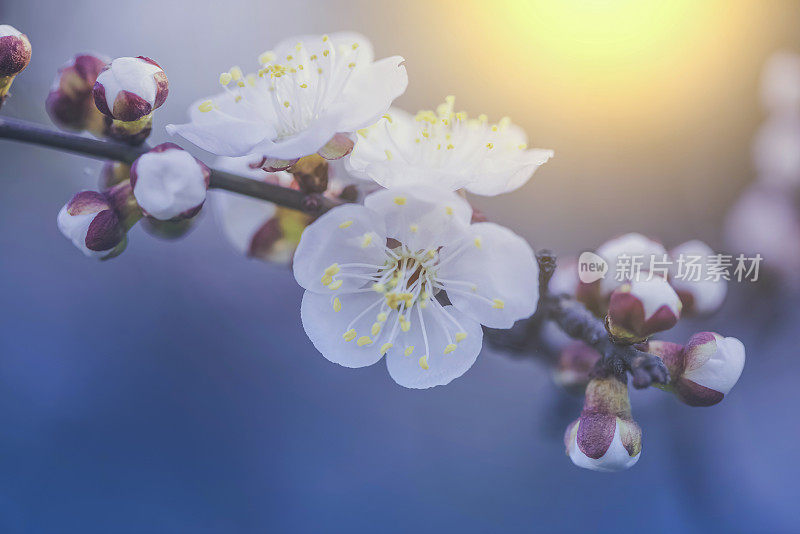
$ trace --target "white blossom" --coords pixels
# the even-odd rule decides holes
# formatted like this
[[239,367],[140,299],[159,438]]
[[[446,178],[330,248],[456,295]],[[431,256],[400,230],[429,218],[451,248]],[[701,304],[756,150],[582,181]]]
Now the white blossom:
[[[446,384],[470,368],[482,347],[482,325],[504,329],[535,312],[538,299],[538,267],[531,247],[512,231],[492,223],[470,224],[472,209],[461,196],[437,188],[418,186],[379,191],[366,197],[364,206],[346,205],[333,209],[307,228],[294,257],[294,274],[299,284],[306,289],[301,312],[304,328],[317,349],[328,359],[347,367],[362,367],[378,362],[385,354],[390,375],[400,384],[414,389]],[[444,290],[452,304],[442,305],[436,297]]]
[[373,126],[358,131],[358,141],[346,164],[353,173],[364,178],[370,178],[385,187],[394,187],[418,183],[426,183],[453,190],[463,188],[478,195],[496,195],[512,191],[525,184],[539,166],[552,157],[554,151],[541,149],[528,149],[526,133],[506,117],[495,124],[490,123],[485,115],[470,119],[465,112],[456,112],[454,106],[455,98],[449,95],[436,110],[421,111],[413,116],[395,107]]
[[402,57],[397,55],[374,62],[371,45],[364,37],[353,33],[337,33],[330,36],[303,36],[285,40],[259,57],[260,69],[255,73],[245,75],[237,66],[219,76],[225,92],[193,104],[190,109],[191,123],[180,125],[168,125],[169,133],[178,134],[207,151],[223,156],[240,156],[256,153],[266,157],[265,167],[269,170],[283,170],[300,157],[317,153],[328,159],[340,158],[349,152],[353,147],[352,133],[373,123],[388,110],[393,100],[406,90],[407,76]]

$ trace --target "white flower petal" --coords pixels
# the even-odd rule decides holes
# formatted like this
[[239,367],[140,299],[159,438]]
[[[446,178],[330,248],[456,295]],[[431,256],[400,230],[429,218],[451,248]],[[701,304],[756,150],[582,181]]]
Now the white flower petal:
[[340,101],[335,108],[339,111],[341,117],[340,132],[351,132],[374,124],[382,114],[386,113],[394,100],[405,92],[408,84],[408,79],[406,69],[402,64],[404,60],[401,56],[392,56],[375,62],[366,66],[355,73],[343,93]]
[[276,135],[273,125],[257,119],[258,117],[248,113],[245,107],[234,102],[234,96],[227,92],[210,99],[214,106],[210,111],[199,111],[200,106],[207,102],[205,99],[192,104],[189,109],[191,122],[179,125],[170,124],[165,127],[170,135],[179,135],[206,151],[223,156],[243,156],[252,152],[259,143]]
[[441,251],[443,265],[438,274],[445,280],[448,296],[455,307],[484,325],[495,328],[510,328],[515,321],[528,317],[534,313],[538,304],[538,265],[530,245],[522,238],[508,229],[493,223],[476,223],[469,228],[469,237],[465,244],[458,246],[461,251],[456,260],[448,261],[449,252],[446,248]]
[[419,183],[434,184],[445,189],[454,190],[465,187],[476,194],[493,195],[511,191],[523,185],[538,167],[553,156],[552,150],[527,149],[527,137],[522,129],[505,119],[496,124],[489,124],[485,117],[469,120],[464,112],[454,112],[454,99],[449,97],[435,111],[422,111],[412,116],[396,108],[389,109],[389,115],[373,126],[359,131],[359,140],[350,158],[349,166],[353,173],[369,177],[385,187],[396,187]]
[[600,458],[590,458],[581,451],[577,443],[577,430],[574,430],[574,436],[568,449],[570,458],[576,466],[596,471],[605,472],[615,472],[625,470],[637,463],[642,453],[640,452],[634,456],[630,456],[622,443],[619,424],[616,424],[613,439],[606,453]]
[[[380,347],[373,343],[365,344],[357,342],[360,336],[369,334],[371,325],[376,321],[377,305],[368,311],[369,307],[382,300],[382,296],[373,293],[343,294],[337,296],[320,294],[306,291],[303,297],[301,308],[301,316],[304,328],[309,338],[320,353],[328,360],[346,367],[356,368],[372,365],[381,359]],[[342,336],[352,328],[356,333],[354,337],[348,341]],[[338,312],[333,307],[334,298],[338,298],[341,306]]]
[[[296,280],[303,287],[312,292],[331,294],[332,290],[322,280],[328,268],[335,264],[341,265],[350,263],[382,265],[386,259],[385,247],[386,235],[384,223],[381,216],[368,208],[356,205],[344,205],[331,210],[316,221],[305,230],[295,253],[293,269]],[[355,278],[344,278],[341,288],[342,292],[362,287],[366,281]],[[364,274],[369,273],[370,269],[364,269]]]
[[382,215],[386,221],[387,237],[397,239],[413,250],[432,247],[432,240],[436,240],[436,245],[441,246],[463,236],[472,216],[472,209],[468,202],[455,193],[430,186],[417,186],[378,191],[366,197],[365,206]]
[[[482,346],[482,329],[478,323],[449,305],[443,308],[460,326],[456,327],[454,322],[441,314],[441,309],[430,303],[422,312],[428,341],[429,353],[425,354],[425,341],[420,324],[419,314],[415,311],[410,315],[411,329],[397,340],[387,354],[387,365],[389,373],[398,384],[408,388],[422,389],[447,384],[465,373],[475,362]],[[453,335],[459,331],[467,335],[456,344]],[[457,348],[451,351],[447,347],[452,344]],[[405,354],[409,347],[414,347],[410,354]],[[447,324],[448,331],[441,327],[441,323]],[[420,361],[423,356],[427,357]]]
[[700,365],[685,371],[683,377],[705,387],[727,395],[738,380],[742,372],[745,361],[745,347],[741,341],[733,337],[725,337],[715,334],[716,346],[711,356]]

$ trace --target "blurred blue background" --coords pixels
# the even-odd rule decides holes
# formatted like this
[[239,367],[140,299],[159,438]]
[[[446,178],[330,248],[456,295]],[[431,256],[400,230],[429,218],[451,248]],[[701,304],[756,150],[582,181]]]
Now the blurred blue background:
[[[5,533],[190,533],[309,532],[692,531],[797,532],[798,462],[797,326],[800,322],[800,297],[759,288],[735,287],[722,314],[683,326],[665,336],[680,342],[695,330],[715,330],[742,338],[749,352],[742,380],[720,406],[692,410],[659,391],[632,392],[634,415],[645,433],[642,459],[631,471],[608,475],[574,468],[563,452],[562,430],[580,412],[580,401],[557,390],[543,365],[484,351],[473,369],[447,387],[414,392],[395,385],[382,364],[359,370],[341,369],[320,356],[305,337],[299,319],[300,291],[286,268],[243,259],[231,250],[209,213],[185,240],[164,243],[134,228],[128,250],[116,261],[90,262],[59,234],[54,221],[60,206],[79,189],[95,187],[100,162],[4,141],[0,145],[0,530]],[[543,37],[539,55],[524,20],[508,27],[505,22],[541,12],[567,26],[604,2],[444,2],[438,3],[229,1],[217,4],[149,0],[134,2],[0,0],[0,20],[26,32],[34,45],[33,63],[16,82],[3,114],[49,124],[42,104],[58,66],[75,52],[95,50],[111,56],[147,54],[160,62],[170,76],[171,96],[156,118],[153,142],[165,141],[164,124],[183,121],[188,103],[215,90],[217,74],[233,64],[246,64],[279,39],[295,34],[354,29],[372,38],[378,57],[399,53],[407,58],[411,86],[398,103],[410,109],[430,107],[451,92],[470,113],[509,114],[528,131],[533,145],[556,149],[556,156],[517,195],[477,203],[539,246],[570,253],[589,248],[622,231],[639,230],[662,238],[669,246],[697,236],[718,247],[724,210],[751,178],[750,141],[761,117],[756,88],[761,64],[776,48],[800,49],[800,5],[794,2],[710,2],[656,18],[674,38],[640,47],[630,34],[582,40],[568,33],[564,50]],[[600,38],[615,43],[608,55],[590,56]],[[697,47],[679,61],[670,54],[688,41]],[[623,14],[634,5],[618,0],[604,3]]]

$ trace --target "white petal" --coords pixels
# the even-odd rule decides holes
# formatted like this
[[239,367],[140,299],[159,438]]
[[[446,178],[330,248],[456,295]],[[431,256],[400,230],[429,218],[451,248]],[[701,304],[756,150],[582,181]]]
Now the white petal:
[[579,448],[577,442],[577,431],[573,431],[574,435],[569,451],[570,458],[576,466],[596,471],[605,472],[613,472],[625,470],[637,463],[641,455],[641,452],[632,457],[625,448],[621,440],[619,424],[616,424],[613,439],[606,453],[601,457],[596,459],[586,456]]
[[[329,294],[333,293],[321,280],[327,268],[334,264],[360,263],[382,265],[387,257],[385,252],[386,232],[382,217],[366,207],[354,205],[345,205],[333,209],[318,219],[304,231],[294,257],[294,274],[297,281],[301,286],[310,291]],[[355,279],[343,279],[342,292],[362,287],[366,281]]]
[[[448,295],[453,305],[482,324],[494,328],[510,328],[515,321],[528,317],[534,313],[538,304],[538,265],[530,245],[522,238],[510,230],[493,223],[477,223],[469,228],[469,240],[457,259],[447,262],[448,252],[447,247],[441,251],[443,266],[439,271],[439,276],[446,280],[461,282],[461,284],[449,284]],[[476,285],[477,291],[471,291],[470,284]]]
[[741,341],[733,337],[723,337],[715,334],[716,342],[716,351],[699,368],[686,370],[683,376],[688,379],[702,386],[727,394],[737,382],[742,372],[745,361],[745,348]]
[[[443,308],[460,324],[461,330],[445,317],[436,318],[437,307],[430,303],[422,312],[428,338],[429,352],[424,362],[429,367],[425,370],[420,363],[420,358],[425,356],[425,344],[420,325],[419,315],[416,310],[411,310],[411,329],[395,342],[387,355],[387,366],[390,374],[397,383],[408,388],[422,389],[447,384],[462,375],[474,364],[482,346],[482,329],[478,323],[451,306]],[[458,331],[466,333],[466,337],[456,345],[456,349],[448,354],[444,354],[446,346],[455,342],[452,335]],[[444,321],[451,333],[450,340],[446,337],[444,329],[440,326],[439,321]],[[406,355],[406,349],[413,346],[412,354]]]
[[389,109],[393,101],[405,92],[408,84],[408,79],[406,69],[402,63],[404,59],[399,56],[393,56],[376,61],[357,70],[349,82],[335,107],[342,119],[340,132],[352,132],[373,124]]
[[223,93],[210,99],[214,103],[214,109],[204,112],[199,110],[200,105],[208,99],[198,100],[188,109],[192,122],[180,125],[168,124],[165,130],[172,135],[178,134],[204,150],[222,156],[243,156],[252,152],[255,146],[277,135],[274,127],[248,108],[235,102],[233,94]]
[[67,210],[68,204],[65,204],[59,212],[57,219],[57,225],[62,234],[68,239],[80,250],[88,257],[98,258],[108,254],[110,251],[96,251],[89,249],[86,245],[86,239],[89,227],[98,213],[88,213],[76,215],[70,215]]
[[297,134],[278,141],[266,140],[260,145],[252,149],[272,158],[291,160],[314,154],[324,146],[337,132],[344,131],[341,126],[342,120],[337,114],[326,113]]
[[275,205],[266,201],[224,191],[215,190],[210,193],[212,206],[216,217],[226,237],[236,251],[244,255],[249,255],[253,236],[276,212]]
[[[354,319],[377,301],[381,301],[383,296],[373,293],[345,294],[337,295],[342,306],[339,312],[333,310],[333,296],[306,291],[303,297],[301,308],[302,323],[309,338],[317,349],[327,359],[342,366],[354,368],[372,365],[381,359],[380,348],[373,343],[360,346],[357,341],[362,335],[369,335],[371,326],[375,321],[377,307],[372,308],[353,323]],[[342,337],[352,327],[357,333],[354,339],[347,341]]]
[[472,215],[472,209],[468,202],[455,193],[430,186],[415,186],[378,191],[366,197],[365,206],[382,215],[386,222],[387,237],[395,238],[412,250],[444,245],[463,236]]
[[160,220],[168,220],[199,206],[205,201],[207,188],[204,170],[191,154],[181,149],[169,149],[162,152],[150,152],[143,155],[136,161],[136,172],[137,178],[133,193],[138,204],[151,216]]

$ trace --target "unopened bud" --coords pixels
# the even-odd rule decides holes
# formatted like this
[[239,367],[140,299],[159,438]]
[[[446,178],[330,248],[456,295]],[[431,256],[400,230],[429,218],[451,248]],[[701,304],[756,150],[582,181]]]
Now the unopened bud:
[[[593,282],[588,283],[581,281],[576,291],[577,298],[596,314],[602,316],[605,312],[610,294],[623,283],[632,281],[628,275],[636,273],[647,273],[652,263],[664,261],[667,253],[662,244],[639,233],[628,233],[608,241],[597,248],[596,255],[603,259],[607,265],[606,274],[601,278]],[[639,268],[633,268],[634,262]]]
[[189,218],[197,214],[204,203],[210,179],[210,171],[208,167],[175,144],[165,143],[156,147],[138,158],[131,167],[131,184],[135,198],[145,215],[161,220],[175,220]]
[[24,70],[28,65],[30,61],[32,52],[31,45],[27,37],[15,28],[9,25],[0,25],[0,106],[7,95],[14,78],[18,74]]
[[168,95],[168,82],[165,72],[156,62],[146,57],[125,57],[114,59],[97,78],[93,91],[95,103],[100,112],[113,119],[126,122],[137,121],[147,116],[163,104]]
[[567,454],[576,466],[597,471],[613,472],[630,468],[637,462],[641,454],[641,429],[632,417],[626,384],[612,377],[592,379],[586,390],[586,398],[581,416],[567,427],[564,438]]
[[611,296],[606,323],[609,332],[616,341],[628,343],[635,343],[640,342],[655,333],[672,328],[678,321],[682,306],[680,299],[674,290],[665,279],[655,276],[651,279],[636,281],[622,286],[613,292]]
[[[709,264],[709,259],[714,253],[710,247],[701,241],[697,240],[692,240],[675,247],[670,253],[672,258],[676,260],[670,267],[670,283],[680,298],[682,305],[681,314],[709,314],[718,310],[725,299],[727,292],[727,280],[710,278],[703,267]],[[690,262],[697,266],[697,270],[688,266]]]
[[737,338],[723,336],[710,332],[702,332],[692,336],[683,351],[682,371],[672,376],[672,386],[679,399],[692,406],[709,406],[719,403],[737,382],[742,372],[745,360],[745,347]]
[[577,392],[585,389],[590,380],[590,374],[601,357],[600,353],[588,345],[581,341],[572,341],[560,351],[557,364],[553,374],[554,381],[566,389]]
[[75,246],[87,256],[104,259],[117,255],[125,248],[126,229],[111,201],[105,194],[93,191],[84,191],[77,194],[66,204],[62,208],[58,215],[57,221],[59,229],[63,235],[72,241]]
[[23,71],[28,65],[31,58],[32,48],[27,36],[15,28],[9,25],[0,25],[0,77],[13,76]]
[[107,60],[90,54],[79,54],[70,59],[67,63],[60,68],[46,101],[46,109],[52,121],[62,129],[79,131],[88,130],[99,136],[103,130],[103,116],[94,105],[92,91],[98,75],[107,64]]

